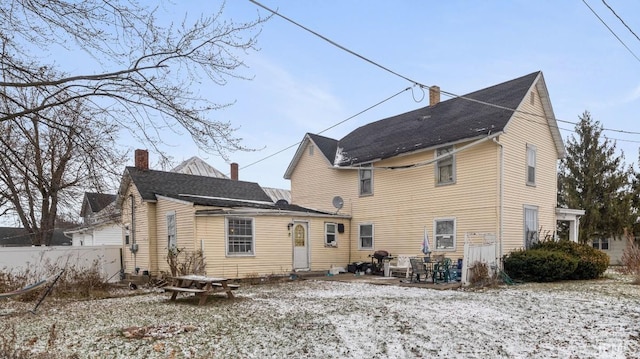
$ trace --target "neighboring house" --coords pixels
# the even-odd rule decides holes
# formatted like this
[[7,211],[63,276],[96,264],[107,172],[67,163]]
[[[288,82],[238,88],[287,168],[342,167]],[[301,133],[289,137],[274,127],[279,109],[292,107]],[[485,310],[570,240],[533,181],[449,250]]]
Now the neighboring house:
[[418,254],[426,232],[432,252],[462,259],[466,233],[489,233],[496,242],[496,259],[517,248],[528,247],[542,233],[554,233],[556,226],[556,210],[575,228],[580,211],[556,209],[557,164],[565,152],[542,73],[537,72],[459,97],[440,102],[438,86],[431,87],[429,106],[364,125],[338,140],[312,134],[305,135],[285,174],[285,178],[291,180],[292,204],[325,211],[334,211],[334,197],[339,196],[340,212],[351,217],[349,261],[365,260],[376,250],[383,249],[395,254]]
[[115,205],[116,195],[112,194],[94,193],[86,192],[84,196],[80,215],[83,219],[83,223],[80,227],[65,231],[66,236],[71,236],[73,246],[122,245],[122,233],[121,216]]
[[[32,241],[30,236],[24,228],[6,227],[0,227],[0,247],[19,247],[32,246]],[[65,236],[63,229],[55,229],[52,240],[51,246],[67,246],[71,245],[71,239]]]
[[204,176],[220,178],[224,178],[228,179],[228,177],[220,171],[207,163],[198,157],[194,156],[184,161],[170,171],[172,172]]
[[[203,160],[196,156],[184,161],[169,172],[172,172],[220,178],[229,179],[229,177]],[[263,189],[267,195],[271,198],[273,202],[277,202],[279,200],[284,200],[291,204],[291,194],[289,190],[284,189],[263,187]],[[237,176],[238,172],[238,165],[235,163],[231,163],[231,172]]]
[[608,255],[610,260],[610,265],[618,266],[622,265],[622,257],[625,250],[630,240],[634,240],[623,236],[620,238],[606,238],[602,237],[591,240],[591,244],[593,247],[602,251]]
[[350,227],[349,216],[295,206],[283,201],[274,202],[257,183],[237,181],[237,171],[233,171],[230,179],[152,170],[148,168],[148,152],[143,150],[136,150],[134,167],[127,167],[124,172],[118,195],[117,206],[121,211],[124,228],[124,273],[146,273],[154,275],[170,271],[166,260],[169,247],[191,251],[202,250],[206,261],[206,271],[208,275],[234,278],[259,275],[286,274],[293,270],[323,270],[335,265],[343,266],[349,261],[348,231],[343,230]]

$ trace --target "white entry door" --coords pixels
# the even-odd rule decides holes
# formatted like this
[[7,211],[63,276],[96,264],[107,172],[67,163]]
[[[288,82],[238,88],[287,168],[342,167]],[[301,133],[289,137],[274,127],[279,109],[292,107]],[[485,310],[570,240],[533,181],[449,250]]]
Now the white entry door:
[[308,232],[308,227],[307,223],[303,222],[294,222],[292,234],[293,240],[293,270],[309,270],[309,255]]

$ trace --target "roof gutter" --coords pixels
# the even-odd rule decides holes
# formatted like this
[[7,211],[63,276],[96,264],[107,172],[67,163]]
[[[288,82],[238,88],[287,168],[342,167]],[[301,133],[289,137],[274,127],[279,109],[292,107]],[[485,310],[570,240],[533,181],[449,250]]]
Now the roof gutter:
[[[443,155],[435,157],[436,158],[430,160],[407,165],[397,166],[386,166],[370,167],[370,169],[377,170],[403,170],[415,168],[424,166],[429,165],[452,155],[466,150],[473,147],[486,141],[491,140],[497,137],[503,133],[503,130],[495,133],[490,134],[477,140]],[[359,166],[349,166],[343,167],[330,167],[336,169],[363,169]]]

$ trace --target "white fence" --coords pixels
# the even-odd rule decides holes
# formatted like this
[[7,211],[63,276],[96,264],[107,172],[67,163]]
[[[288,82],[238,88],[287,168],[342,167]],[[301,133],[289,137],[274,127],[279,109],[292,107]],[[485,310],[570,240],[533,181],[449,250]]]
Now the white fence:
[[489,271],[489,275],[492,276],[494,270],[498,269],[497,247],[496,238],[494,233],[465,233],[464,256],[461,280],[464,285],[469,284],[468,279],[468,270],[477,262],[479,262],[487,264]]
[[0,271],[7,271],[16,274],[28,270],[33,273],[44,276],[47,275],[46,270],[53,265],[58,268],[73,268],[80,270],[91,268],[96,263],[103,277],[111,282],[116,282],[120,280],[119,274],[121,267],[121,246],[90,246],[82,247],[54,246],[52,247],[6,247],[0,248]]

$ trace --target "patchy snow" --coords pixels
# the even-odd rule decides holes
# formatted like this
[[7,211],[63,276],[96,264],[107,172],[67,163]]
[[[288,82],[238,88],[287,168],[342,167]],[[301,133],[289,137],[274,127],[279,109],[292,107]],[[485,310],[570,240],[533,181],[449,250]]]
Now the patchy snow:
[[[5,329],[14,325],[20,343],[36,352],[46,351],[62,355],[76,354],[81,358],[444,358],[640,358],[640,287],[618,277],[603,280],[545,284],[527,284],[479,290],[441,290],[365,283],[309,280],[269,285],[243,286],[236,292],[237,298],[211,297],[205,306],[196,306],[197,301],[186,299],[170,302],[168,294],[154,293],[131,297],[66,303],[47,301],[35,315],[27,313],[30,303],[2,302],[4,314],[0,320]],[[46,349],[50,328],[55,322],[57,335],[55,349]]]
[[334,159],[333,166],[339,167],[337,166],[339,166],[344,162],[348,161],[349,159],[350,158],[346,157],[346,153],[344,152],[342,147],[338,147],[336,151],[335,157]]

